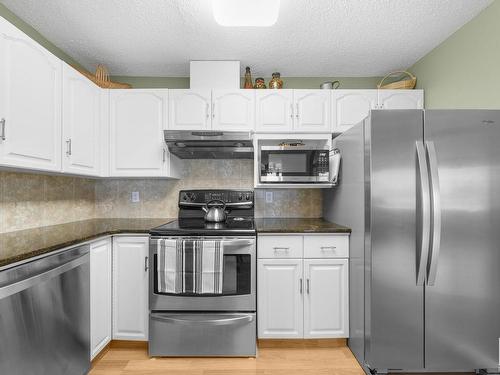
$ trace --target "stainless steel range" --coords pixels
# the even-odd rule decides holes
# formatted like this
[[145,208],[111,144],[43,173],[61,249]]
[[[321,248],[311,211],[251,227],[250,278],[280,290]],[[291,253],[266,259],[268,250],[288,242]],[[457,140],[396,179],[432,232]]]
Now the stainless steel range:
[[254,225],[254,191],[232,190],[186,190],[179,193],[179,219],[151,230],[150,253],[150,299],[149,356],[256,356],[256,233]]

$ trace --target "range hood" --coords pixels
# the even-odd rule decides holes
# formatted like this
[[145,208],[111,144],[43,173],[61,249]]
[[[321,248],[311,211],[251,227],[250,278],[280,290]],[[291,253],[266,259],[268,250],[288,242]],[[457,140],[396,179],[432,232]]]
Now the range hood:
[[169,151],[174,155],[182,159],[253,159],[253,151],[252,132],[222,131],[185,131],[165,130],[164,135]]

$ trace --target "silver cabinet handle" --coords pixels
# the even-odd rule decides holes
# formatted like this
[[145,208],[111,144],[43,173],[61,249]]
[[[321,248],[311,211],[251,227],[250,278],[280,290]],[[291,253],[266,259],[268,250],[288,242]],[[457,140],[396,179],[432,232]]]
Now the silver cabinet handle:
[[309,277],[306,281],[307,294],[310,294],[310,280]]
[[147,272],[149,267],[148,268],[148,263],[149,257],[147,256],[145,256],[144,265],[144,271]]
[[1,137],[0,135],[1,140],[5,141],[6,139],[6,122],[5,118],[3,118],[0,120],[1,132]]
[[322,246],[320,247],[321,251],[323,251],[332,250],[332,251],[336,249],[336,246]]
[[290,104],[290,116],[293,120],[294,114],[294,109],[293,104]]
[[67,149],[66,153],[69,157],[72,153],[72,143],[71,138],[67,140],[66,139]]
[[299,288],[300,294],[303,294],[303,280],[304,279],[300,278],[299,283]]
[[427,284],[432,287],[435,284],[439,259],[441,235],[441,210],[440,187],[437,157],[434,142],[430,141],[426,141],[426,145],[428,160],[431,190],[432,220],[431,249],[428,271]]
[[417,194],[417,204],[421,207],[417,207],[417,213],[419,221],[418,223],[420,232],[417,236],[419,242],[417,250],[420,254],[417,258],[417,276],[416,285],[420,286],[424,285],[430,245],[430,230],[431,224],[429,176],[428,171],[427,160],[424,145],[422,141],[416,141],[416,147],[417,159],[419,172],[418,176],[421,184],[417,184],[418,189]]
[[282,251],[287,252],[291,249],[288,247],[273,247],[274,252]]
[[208,103],[206,103],[206,118],[208,119],[210,116],[210,112],[209,114],[210,108],[210,107]]
[[165,148],[163,148],[162,153],[162,160],[164,164],[166,160],[166,152]]
[[297,102],[296,107],[296,118],[299,119],[299,105]]
[[212,118],[216,119],[215,118],[215,103],[212,103]]

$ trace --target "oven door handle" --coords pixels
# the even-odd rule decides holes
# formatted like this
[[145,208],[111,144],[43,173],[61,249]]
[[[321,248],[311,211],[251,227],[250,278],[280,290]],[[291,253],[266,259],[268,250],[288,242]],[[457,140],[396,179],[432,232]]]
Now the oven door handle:
[[151,318],[155,320],[167,322],[177,324],[188,325],[199,324],[197,325],[216,326],[233,325],[252,322],[254,319],[253,315],[233,316],[234,315],[219,316],[215,319],[200,319],[200,315],[190,315],[188,314],[180,316],[177,315],[173,316],[168,316],[157,314],[151,314]]
[[256,242],[255,241],[254,239],[248,239],[242,240],[244,239],[238,239],[234,240],[223,240],[221,241],[224,246],[232,245],[233,246],[245,246],[252,245]]

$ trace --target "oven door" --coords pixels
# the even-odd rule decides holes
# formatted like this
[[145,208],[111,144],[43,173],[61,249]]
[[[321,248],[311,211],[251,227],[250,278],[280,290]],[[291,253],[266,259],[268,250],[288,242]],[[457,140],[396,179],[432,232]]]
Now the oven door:
[[309,183],[328,182],[329,173],[328,162],[328,150],[308,149],[273,149],[262,148],[260,151],[260,183],[279,183],[298,182]]
[[[151,311],[255,311],[256,307],[256,242],[254,237],[243,238],[219,237],[156,237],[152,236],[150,243],[149,291],[150,299],[149,303]],[[223,283],[222,294],[218,295],[182,295],[158,293],[157,282],[157,239],[175,239],[181,238],[203,240],[209,240],[220,239],[224,241]]]

